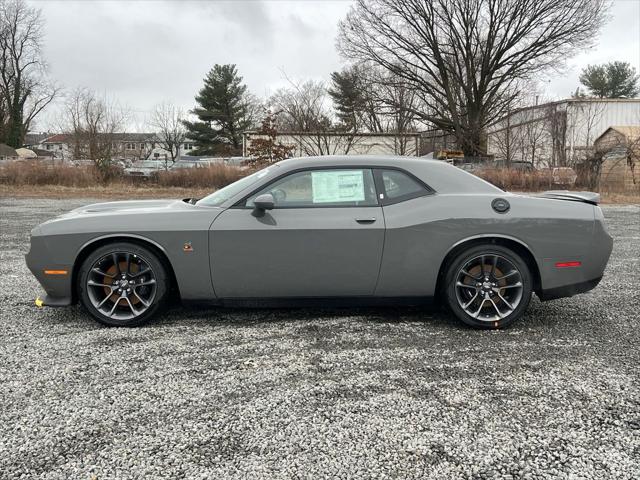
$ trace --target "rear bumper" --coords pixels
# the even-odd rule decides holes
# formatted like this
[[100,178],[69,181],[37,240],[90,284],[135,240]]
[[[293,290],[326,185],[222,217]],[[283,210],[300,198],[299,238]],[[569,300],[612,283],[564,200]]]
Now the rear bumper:
[[555,299],[568,297],[590,291],[598,285],[602,278],[601,276],[594,279],[570,285],[543,290],[537,292],[538,297],[543,301],[546,301]]
[[[558,244],[558,250],[553,257],[543,258],[539,265],[541,283],[536,293],[543,300],[567,297],[577,294],[586,292],[596,287],[602,278],[613,249],[613,239],[607,232],[602,219],[596,217],[592,237],[583,243],[576,241],[564,245]],[[578,266],[558,265],[565,262],[579,262]],[[601,210],[597,207],[593,208],[601,215]]]

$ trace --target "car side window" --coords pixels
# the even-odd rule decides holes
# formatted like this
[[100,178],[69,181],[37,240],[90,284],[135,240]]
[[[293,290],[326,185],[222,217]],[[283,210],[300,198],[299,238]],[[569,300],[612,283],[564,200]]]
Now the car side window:
[[426,195],[431,193],[425,186],[404,172],[397,170],[382,170],[380,173],[385,192],[385,203],[394,203]]
[[260,195],[270,193],[275,201],[275,208],[299,208],[378,206],[373,172],[369,169],[326,169],[324,170],[311,170],[293,173],[267,186],[249,197],[245,203],[246,207],[252,207],[254,199]]

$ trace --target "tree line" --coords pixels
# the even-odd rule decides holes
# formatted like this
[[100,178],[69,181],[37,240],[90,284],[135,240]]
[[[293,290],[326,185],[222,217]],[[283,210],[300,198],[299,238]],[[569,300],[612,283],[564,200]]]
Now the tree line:
[[[486,128],[523,103],[532,81],[544,73],[561,68],[569,57],[593,45],[607,14],[607,0],[358,0],[338,27],[337,49],[346,65],[341,71],[331,73],[329,81],[293,81],[263,100],[250,93],[235,65],[215,65],[206,75],[192,110],[187,113],[167,102],[156,106],[149,122],[174,161],[179,153],[179,145],[187,138],[195,143],[194,155],[232,155],[240,153],[243,131],[258,129],[269,138],[279,131],[342,134],[347,140],[357,132],[404,133],[435,127],[453,135],[467,156],[486,155]],[[19,147],[37,115],[61,92],[48,77],[42,54],[42,18],[39,10],[28,6],[24,0],[0,0],[0,142]],[[122,131],[127,120],[127,110],[83,87],[66,95],[65,116],[60,128],[75,135],[77,152],[107,162],[112,155],[108,134]],[[586,67],[579,78],[583,87],[575,95],[601,97],[633,97],[638,95],[638,75],[628,63],[615,62]]]

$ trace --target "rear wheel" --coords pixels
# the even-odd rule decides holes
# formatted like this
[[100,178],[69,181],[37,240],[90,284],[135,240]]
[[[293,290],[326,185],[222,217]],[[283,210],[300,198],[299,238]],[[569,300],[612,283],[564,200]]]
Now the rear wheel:
[[446,298],[448,306],[457,317],[468,325],[480,328],[501,328],[510,324],[522,316],[528,305],[532,294],[532,279],[528,266],[522,258],[510,249],[497,245],[479,245],[463,252],[456,257],[447,270],[446,283]]
[[168,287],[168,278],[165,267],[156,255],[148,249],[136,244],[124,242],[119,242],[98,248],[87,257],[80,268],[78,276],[78,297],[85,308],[99,322],[109,326],[137,326],[149,320],[163,308],[166,302]]

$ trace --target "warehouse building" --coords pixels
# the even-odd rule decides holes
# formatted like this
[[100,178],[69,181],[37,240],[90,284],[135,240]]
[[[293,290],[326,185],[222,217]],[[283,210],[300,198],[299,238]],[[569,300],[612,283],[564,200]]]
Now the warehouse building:
[[616,125],[633,126],[640,126],[640,99],[590,99],[575,98],[533,106],[515,110],[487,129],[487,153],[499,160],[505,160],[531,163],[537,168],[556,166],[574,166],[583,162],[594,149],[594,143],[608,128]]

